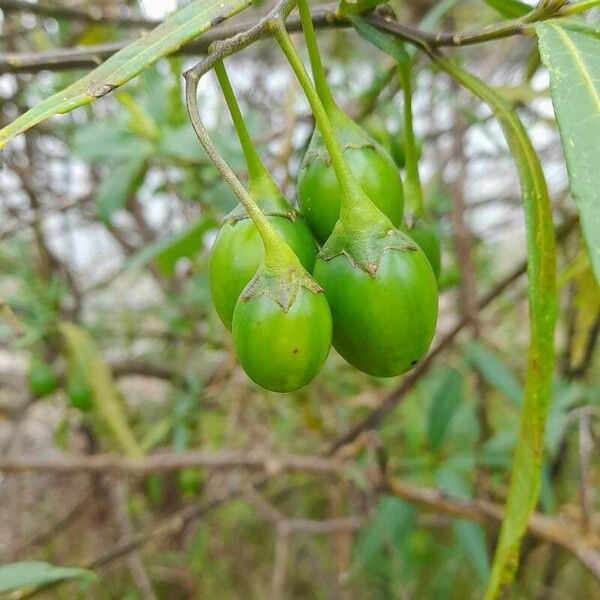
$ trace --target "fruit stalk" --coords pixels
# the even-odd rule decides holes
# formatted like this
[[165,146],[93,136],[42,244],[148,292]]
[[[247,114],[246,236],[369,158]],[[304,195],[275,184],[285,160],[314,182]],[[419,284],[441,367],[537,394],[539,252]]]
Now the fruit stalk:
[[197,101],[197,86],[188,84],[186,88],[186,100],[192,125],[199,140],[221,175],[231,188],[256,226],[265,247],[264,263],[267,268],[278,271],[282,266],[292,264],[296,265],[298,260],[294,253],[279,236],[251,195],[244,187],[236,175],[215,147],[201,119]]
[[327,82],[325,73],[317,43],[315,31],[310,12],[309,4],[309,0],[298,0],[297,4],[300,16],[302,27],[307,48],[315,86],[320,99],[323,104],[326,111],[335,110],[337,106]]
[[411,202],[415,218],[422,218],[425,216],[423,195],[418,168],[418,158],[413,126],[412,103],[412,72],[411,61],[409,58],[407,61],[398,63],[398,72],[403,90],[403,117],[404,139],[405,144],[406,198]]
[[273,193],[279,193],[271,176],[264,165],[253,142],[246,125],[230,81],[225,68],[224,62],[222,60],[215,62],[214,69],[220,85],[242,148],[248,170],[248,184],[251,192],[257,190],[261,187],[266,186],[274,188]]
[[286,29],[284,21],[278,20],[272,23],[274,36],[279,44],[295,74],[302,88],[311,107],[316,123],[319,128],[341,190],[340,221],[347,229],[360,228],[365,221],[388,220],[367,197],[350,171],[343,155],[342,149],[336,137],[329,117],[322,102]]

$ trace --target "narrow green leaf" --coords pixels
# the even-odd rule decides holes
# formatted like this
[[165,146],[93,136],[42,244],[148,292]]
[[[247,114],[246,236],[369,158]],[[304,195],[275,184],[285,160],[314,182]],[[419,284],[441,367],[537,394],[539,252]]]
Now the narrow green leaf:
[[215,25],[239,12],[251,4],[251,0],[197,0],[178,11],[153,30],[106,60],[103,64],[75,83],[40,103],[0,131],[0,149],[12,138],[48,118],[59,113],[66,113],[78,107],[89,104],[111,92],[131,79],[162,57],[171,54]]
[[504,98],[479,79],[465,72],[451,61],[437,56],[436,63],[460,83],[492,108],[504,131],[508,144],[517,164],[524,204],[527,236],[530,337],[527,372],[520,420],[519,435],[513,461],[507,505],[490,577],[484,599],[490,600],[498,598],[503,588],[511,582],[518,566],[520,543],[539,496],[544,448],[545,423],[551,391],[554,362],[554,334],[557,313],[556,286],[556,254],[552,211],[546,183],[541,164],[524,127],[516,113]]
[[340,0],[337,10],[338,13],[342,15],[354,15],[364,13],[372,10],[382,4],[387,4],[390,0]]
[[406,50],[403,42],[399,38],[394,38],[370,25],[360,18],[350,16],[349,20],[356,31],[364,38],[376,46],[381,50],[395,59],[401,64],[405,64],[410,62],[410,56]]
[[429,412],[427,432],[428,444],[433,451],[437,451],[442,445],[445,439],[451,421],[456,409],[459,405],[462,396],[463,378],[461,373],[453,369],[448,369],[438,385],[433,397]]
[[536,24],[542,61],[550,73],[552,98],[567,163],[572,195],[577,203],[581,219],[581,224],[596,278],[600,283],[600,170],[598,166],[598,154],[600,147],[600,40],[580,32],[562,27],[559,20]]
[[[556,286],[556,253],[552,211],[545,177],[538,157],[524,127],[515,111],[503,97],[478,78],[464,71],[453,62],[436,53],[430,56],[438,66],[490,107],[501,125],[517,165],[524,205],[527,236],[530,337],[527,372],[520,420],[519,437],[514,456],[507,505],[485,599],[490,600],[497,598],[506,584],[511,582],[518,565],[520,543],[539,496],[542,463],[544,452],[544,430],[551,390],[554,361],[554,334],[557,313]],[[368,39],[385,51],[385,47],[379,46],[376,35],[368,35]]]
[[58,567],[44,562],[36,561],[24,561],[7,564],[0,566],[0,593],[5,593],[23,588],[42,585],[68,579],[80,578],[86,580],[96,579],[96,575],[91,571],[79,568]]
[[142,177],[146,169],[146,162],[147,156],[146,155],[135,156],[126,161],[116,165],[111,165],[103,177],[99,184],[96,198],[96,206],[98,214],[105,223],[111,223],[112,216],[116,211],[121,210],[126,206],[128,198],[141,183]]
[[485,584],[489,576],[490,570],[490,562],[488,552],[485,530],[481,525],[461,519],[458,519],[453,522],[453,530],[455,536],[477,574],[479,581],[481,585]]
[[146,247],[127,261],[127,268],[141,268],[151,262],[155,263],[161,272],[166,276],[172,276],[177,261],[181,258],[194,256],[202,246],[203,236],[208,230],[219,225],[214,218],[203,216],[183,231]]
[[532,10],[532,6],[518,0],[484,0],[484,2],[504,17],[510,19],[515,19],[523,16]]
[[475,341],[471,341],[467,346],[467,358],[472,366],[478,370],[486,381],[490,385],[505,396],[515,406],[519,408],[522,404],[523,390],[521,385],[509,368],[496,353],[491,351]]
[[134,458],[142,455],[143,453],[129,426],[122,402],[114,383],[110,369],[102,357],[94,341],[84,329],[72,323],[64,322],[58,325],[59,332],[63,335],[69,363],[75,364],[79,366],[84,377],[93,392],[93,409],[99,416],[112,433],[116,441],[129,456]]

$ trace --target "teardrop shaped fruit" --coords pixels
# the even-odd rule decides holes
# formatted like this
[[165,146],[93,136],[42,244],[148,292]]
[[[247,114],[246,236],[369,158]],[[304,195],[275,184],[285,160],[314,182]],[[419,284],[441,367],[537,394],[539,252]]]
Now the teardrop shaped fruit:
[[437,281],[439,280],[441,269],[441,250],[439,240],[433,228],[426,222],[419,220],[416,224],[406,231],[407,235],[423,250],[432,268]]
[[[330,118],[337,138],[342,148],[344,158],[350,170],[362,189],[371,200],[388,218],[395,226],[400,226],[403,210],[403,188],[400,174],[392,158],[384,148],[338,109],[331,111]],[[329,237],[339,217],[341,197],[339,184],[320,133],[317,128],[313,135],[298,176],[297,189],[300,208],[317,240],[322,244]]]
[[[252,220],[247,217],[243,209],[240,205],[225,220],[212,248],[208,265],[208,278],[214,305],[224,325],[231,331],[234,308],[239,296],[255,274],[263,259],[264,253],[264,246],[257,229]],[[263,199],[259,204],[266,214],[270,222],[280,236],[292,249],[306,270],[312,271],[317,251],[317,247],[305,220],[282,198],[276,204],[272,201],[267,202]]]
[[323,248],[316,261],[314,277],[323,288],[331,310],[334,328],[333,345],[345,360],[363,372],[380,377],[396,376],[410,370],[425,355],[435,332],[438,308],[438,292],[434,273],[424,253],[406,235],[390,227],[386,233],[353,241],[343,235],[331,237],[338,243]]
[[59,386],[59,380],[52,366],[38,359],[33,359],[27,373],[27,382],[32,393],[35,398],[41,398],[50,394]]
[[326,299],[320,288],[308,273],[300,273],[292,268],[285,273],[272,274],[263,265],[237,302],[234,313],[232,330],[235,348],[240,364],[251,379],[266,389],[277,392],[288,392],[296,390],[309,383],[322,367],[328,355],[331,344],[332,330],[331,314]]

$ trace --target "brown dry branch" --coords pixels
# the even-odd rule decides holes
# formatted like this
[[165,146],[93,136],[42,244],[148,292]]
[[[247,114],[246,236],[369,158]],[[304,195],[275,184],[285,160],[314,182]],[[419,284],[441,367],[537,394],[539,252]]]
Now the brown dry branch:
[[[438,490],[420,487],[398,479],[388,479],[384,486],[385,491],[402,499],[441,513],[476,521],[491,521],[501,524],[504,514],[504,509],[501,505],[485,500],[464,500],[451,497]],[[579,533],[577,524],[558,517],[549,517],[536,512],[530,518],[527,529],[528,533],[544,541],[558,545],[578,558],[585,567],[600,581],[600,532],[587,530],[586,534]]]
[[0,471],[15,473],[31,472],[76,473],[86,472],[93,473],[116,473],[141,475],[150,473],[196,467],[217,470],[240,468],[272,474],[289,471],[303,471],[333,474],[341,472],[342,464],[336,459],[316,456],[284,455],[279,456],[258,452],[239,450],[223,450],[218,452],[194,451],[179,453],[158,453],[138,459],[130,459],[115,455],[67,456],[0,456]]
[[[564,8],[552,14],[536,8],[522,19],[507,21],[475,31],[459,32],[429,32],[395,22],[377,14],[372,14],[365,18],[372,25],[417,46],[426,48],[457,47],[485,42],[526,33],[528,23],[568,13],[569,8]],[[83,47],[64,48],[43,52],[13,52],[0,54],[0,73],[36,72],[42,70],[54,70],[97,66],[104,60],[125,47],[134,40],[131,39]],[[178,53],[193,55],[205,53],[214,42],[227,39],[254,28],[257,21],[215,27],[193,42],[184,46]],[[315,28],[348,27],[350,22],[335,12],[335,6],[316,7],[312,12]],[[289,32],[300,31],[300,20],[297,15],[293,15],[286,21]],[[270,34],[265,30],[254,37],[253,41],[264,38]]]

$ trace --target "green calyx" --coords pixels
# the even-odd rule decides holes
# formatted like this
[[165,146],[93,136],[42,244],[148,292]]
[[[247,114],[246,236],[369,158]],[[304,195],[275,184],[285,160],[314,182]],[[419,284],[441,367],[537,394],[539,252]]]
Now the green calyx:
[[[266,216],[275,216],[287,218],[293,222],[301,216],[286,200],[277,189],[277,193],[257,194],[252,193],[256,203]],[[240,202],[232,211],[225,216],[222,223],[229,223],[233,225],[249,217],[247,211]]]
[[389,221],[385,225],[380,218],[376,221],[368,221],[359,227],[346,227],[340,220],[329,238],[319,253],[317,259],[327,261],[344,254],[354,266],[364,271],[371,276],[375,277],[384,255],[387,250],[393,250],[403,252],[418,252],[418,247],[408,236],[395,228]]
[[[287,313],[294,303],[301,289],[304,288],[314,294],[323,293],[322,288],[302,266],[294,254],[294,259],[277,265],[269,265],[264,263],[260,266],[255,275],[240,297],[238,302],[246,302],[262,296],[268,297],[276,304],[280,306],[283,311]],[[285,257],[281,256],[282,262]]]

